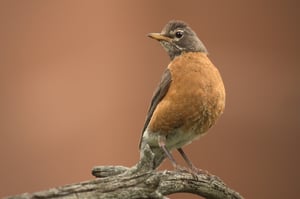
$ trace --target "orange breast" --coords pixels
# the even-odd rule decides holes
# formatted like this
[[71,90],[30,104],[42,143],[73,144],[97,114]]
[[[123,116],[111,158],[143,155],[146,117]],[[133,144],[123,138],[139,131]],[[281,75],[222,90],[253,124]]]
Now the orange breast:
[[173,132],[178,129],[183,132],[192,132],[197,135],[205,132],[214,124],[224,110],[225,102],[225,92],[223,83],[220,75],[216,67],[211,62],[204,53],[198,53],[190,52],[177,57],[168,65],[172,76],[172,81],[169,90],[165,96],[157,106],[150,121],[148,128],[152,133],[159,133],[164,134]]

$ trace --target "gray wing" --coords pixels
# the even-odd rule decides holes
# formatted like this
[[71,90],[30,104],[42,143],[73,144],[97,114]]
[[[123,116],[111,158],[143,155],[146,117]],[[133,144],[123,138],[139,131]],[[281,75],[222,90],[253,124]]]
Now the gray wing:
[[142,131],[142,135],[140,140],[139,147],[140,149],[141,145],[142,139],[144,132],[146,129],[150,121],[154,111],[159,102],[161,101],[166,94],[170,86],[172,79],[171,74],[169,69],[167,68],[163,74],[162,79],[158,87],[155,91],[151,101],[150,107],[148,111],[145,123]]

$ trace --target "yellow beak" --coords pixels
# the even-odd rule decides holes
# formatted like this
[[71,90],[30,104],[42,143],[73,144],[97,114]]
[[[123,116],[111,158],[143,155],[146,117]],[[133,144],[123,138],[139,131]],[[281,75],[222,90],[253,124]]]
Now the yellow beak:
[[165,36],[160,33],[149,33],[147,36],[158,41],[164,41],[171,42],[171,38]]

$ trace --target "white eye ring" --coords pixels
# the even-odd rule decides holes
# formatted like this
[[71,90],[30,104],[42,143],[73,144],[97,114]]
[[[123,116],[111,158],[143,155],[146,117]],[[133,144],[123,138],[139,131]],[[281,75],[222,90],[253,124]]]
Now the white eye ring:
[[182,38],[184,34],[183,35],[184,31],[182,30],[176,30],[175,32],[175,36],[177,39],[181,39]]

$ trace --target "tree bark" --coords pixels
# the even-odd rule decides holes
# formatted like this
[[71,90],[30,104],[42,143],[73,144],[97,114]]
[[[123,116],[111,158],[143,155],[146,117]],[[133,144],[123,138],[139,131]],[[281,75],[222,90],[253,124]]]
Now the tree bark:
[[241,195],[228,187],[216,176],[206,173],[195,174],[184,169],[173,171],[159,171],[153,170],[153,161],[154,155],[148,146],[145,146],[144,155],[136,166],[129,168],[121,166],[99,166],[92,169],[92,174],[98,178],[92,180],[68,185],[30,194],[29,193],[8,197],[5,199],[47,199],[51,198],[62,199],[97,198],[102,199],[107,198],[122,199],[126,198],[135,199],[145,198],[150,199],[167,199],[166,195],[182,192],[191,193],[210,199],[244,199]]

